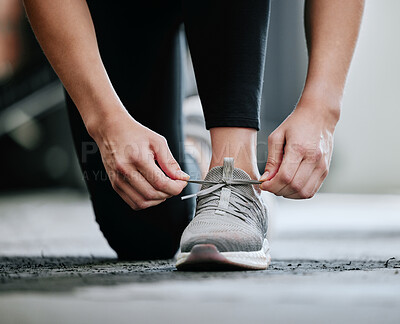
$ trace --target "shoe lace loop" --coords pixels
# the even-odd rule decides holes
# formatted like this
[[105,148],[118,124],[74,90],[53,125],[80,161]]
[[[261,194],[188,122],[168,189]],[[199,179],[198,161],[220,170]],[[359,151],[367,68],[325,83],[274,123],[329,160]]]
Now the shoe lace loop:
[[[188,195],[181,197],[182,200],[188,199],[194,197],[198,197],[197,208],[197,213],[208,210],[213,211],[219,210],[221,212],[227,213],[237,217],[246,222],[255,222],[259,228],[265,228],[265,219],[258,217],[247,217],[251,214],[258,215],[264,215],[263,207],[252,198],[244,192],[234,187],[237,185],[253,185],[260,184],[263,182],[249,179],[222,179],[218,181],[200,180],[188,180],[188,182],[194,183],[212,185],[209,187],[201,190],[194,194]],[[237,198],[235,199],[229,199],[230,208],[222,207],[212,202],[221,198],[221,192],[224,187],[229,188],[231,193]]]
[[190,199],[188,198],[196,197],[200,197],[211,193],[226,186],[239,185],[250,185],[259,184],[263,183],[261,181],[246,179],[222,179],[218,181],[198,180],[187,180],[187,182],[199,184],[208,184],[213,186],[203,189],[194,194],[192,194],[181,197],[181,200]]

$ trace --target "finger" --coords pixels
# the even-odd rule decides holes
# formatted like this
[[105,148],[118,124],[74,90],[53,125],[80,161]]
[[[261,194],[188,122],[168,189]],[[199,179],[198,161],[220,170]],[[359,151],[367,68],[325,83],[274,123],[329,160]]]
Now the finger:
[[[318,180],[314,181],[310,181],[310,183],[306,185],[306,190],[308,190],[308,188],[311,192],[311,196],[313,196],[318,192],[322,185],[328,174],[328,168],[323,168],[323,166],[320,170],[319,174],[321,174],[320,178]],[[311,188],[313,183],[315,183],[314,187],[312,190]]]
[[325,173],[320,177],[319,182],[318,180],[316,185],[315,185],[313,190],[312,191],[312,196],[313,196],[318,192],[327,176],[328,172]]
[[296,149],[291,148],[289,145],[285,145],[285,150],[282,162],[277,173],[271,180],[263,182],[260,186],[261,190],[266,190],[276,194],[280,191],[286,186],[291,183],[302,161],[304,156],[303,152]]
[[303,188],[298,192],[291,195],[286,196],[286,198],[297,199],[307,199],[312,198],[319,189],[327,175],[327,172],[322,172],[316,168]]
[[314,171],[316,167],[314,163],[310,163],[307,159],[303,159],[292,181],[278,192],[277,195],[286,197],[301,192],[309,181],[312,176]]
[[149,207],[157,205],[165,201],[167,199],[162,199],[146,200],[141,194],[136,191],[121,177],[115,184],[116,191],[120,194],[121,198],[123,198],[134,210],[138,210],[145,209]]
[[126,174],[122,176],[124,181],[128,183],[128,185],[140,194],[144,199],[149,200],[164,200],[171,197],[171,195],[155,189],[143,176],[138,170],[134,170],[131,174]]
[[112,186],[113,188],[124,201],[134,210],[139,210],[138,206],[134,203],[128,195],[121,189],[120,189],[118,185],[114,185],[114,183]]
[[278,171],[282,161],[283,157],[284,148],[285,140],[284,133],[272,133],[268,138],[268,156],[264,174],[261,176],[260,181],[267,181],[274,177]]
[[318,150],[312,150],[311,154],[307,154],[305,158],[305,162],[310,166],[315,165],[315,169],[313,170],[312,174],[302,188],[297,187],[300,189],[297,193],[293,193],[285,197],[297,199],[307,199],[312,197],[319,189],[328,173],[329,167],[329,162],[324,158],[322,152]]
[[173,196],[180,194],[184,187],[187,185],[186,181],[177,180],[173,180],[166,176],[162,171],[156,164],[155,161],[150,161],[146,163],[140,163],[137,167],[138,170],[143,176],[151,185],[151,186],[157,190]]
[[187,180],[191,177],[189,175],[182,171],[178,163],[174,158],[171,152],[165,139],[162,142],[155,145],[152,148],[155,154],[155,158],[163,171],[171,178],[175,180]]

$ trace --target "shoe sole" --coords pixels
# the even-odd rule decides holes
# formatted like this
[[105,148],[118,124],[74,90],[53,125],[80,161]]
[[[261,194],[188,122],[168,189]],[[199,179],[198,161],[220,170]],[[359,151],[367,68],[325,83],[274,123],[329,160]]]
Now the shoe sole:
[[215,245],[211,244],[198,244],[193,247],[190,252],[180,252],[177,257],[176,268],[182,271],[220,271],[255,270],[263,270],[267,269],[270,263],[271,259],[269,251],[269,244],[266,238],[263,243],[263,247],[260,251],[242,252],[219,252]]

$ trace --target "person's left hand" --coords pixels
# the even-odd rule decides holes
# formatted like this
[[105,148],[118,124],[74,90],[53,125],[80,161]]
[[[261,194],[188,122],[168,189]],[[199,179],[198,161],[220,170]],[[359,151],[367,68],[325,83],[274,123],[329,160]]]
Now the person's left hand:
[[271,192],[279,196],[295,199],[305,199],[313,197],[321,186],[328,173],[333,149],[333,136],[335,127],[339,117],[339,109],[329,109],[317,103],[305,105],[299,104],[292,114],[268,137],[268,158],[264,173],[259,180],[264,182],[259,185],[261,189]]

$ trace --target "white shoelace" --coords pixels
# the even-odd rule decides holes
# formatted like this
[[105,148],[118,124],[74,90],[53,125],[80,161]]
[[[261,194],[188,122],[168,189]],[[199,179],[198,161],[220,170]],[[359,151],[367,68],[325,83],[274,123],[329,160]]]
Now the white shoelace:
[[260,184],[263,182],[255,180],[239,179],[225,180],[221,179],[220,181],[195,180],[188,180],[186,181],[190,183],[203,184],[208,184],[212,185],[211,187],[198,191],[197,193],[188,195],[181,197],[182,200],[188,199],[194,197],[200,197],[211,193],[223,187],[231,185],[251,185]]

